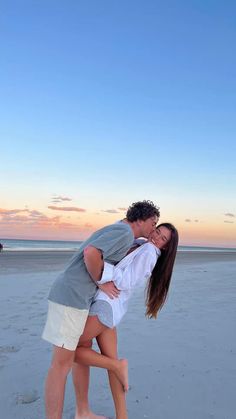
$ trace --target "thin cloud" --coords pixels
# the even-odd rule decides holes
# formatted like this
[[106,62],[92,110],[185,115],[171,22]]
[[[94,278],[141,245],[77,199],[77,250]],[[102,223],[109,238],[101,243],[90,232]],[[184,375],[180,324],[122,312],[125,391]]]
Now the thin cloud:
[[9,210],[1,209],[0,207],[0,215],[12,215],[17,214],[23,212],[27,212],[25,213],[31,212],[27,209],[17,209]]
[[[23,225],[31,225],[52,224],[58,224],[60,220],[60,216],[52,217],[48,217],[46,216],[42,213],[38,211],[34,210],[30,211],[31,210],[20,210],[16,212],[13,210],[6,210],[0,212],[0,216],[1,218],[0,223],[5,226],[22,224]],[[25,213],[23,212],[27,213],[25,215],[21,215],[19,214],[20,212]]]
[[120,212],[114,209],[109,209],[107,210],[103,210],[102,212],[110,213],[111,214],[115,214]]
[[52,198],[52,202],[55,203],[59,203],[65,201],[72,201],[72,199],[68,197],[60,196],[55,196]]
[[86,210],[82,208],[74,207],[62,207],[52,206],[48,206],[48,209],[59,211],[64,211],[81,212],[86,212]]
[[121,208],[123,207],[117,209],[121,210],[119,211],[127,211],[127,208]]
[[193,221],[196,223],[198,223],[200,221],[196,219],[196,220]]
[[42,213],[36,210],[19,210],[21,209],[14,210],[10,210],[0,209],[0,226],[3,228],[18,228],[20,227],[25,228],[30,227],[30,229],[37,228],[35,229],[51,228],[55,229],[62,228],[69,229],[74,231],[80,227],[78,225],[67,222],[61,221],[61,216],[49,217]]
[[186,222],[190,223],[191,221],[191,219],[185,219],[185,223]]
[[58,227],[63,228],[70,229],[74,230],[79,229],[79,226],[71,223],[64,222],[60,222],[58,225]]
[[231,221],[225,220],[224,223],[226,223],[233,224],[234,222],[235,221]]
[[43,213],[36,210],[31,210],[33,211],[29,211],[30,215],[33,217],[45,217],[45,215]]
[[6,215],[2,217],[1,221],[1,225],[7,225],[11,224],[12,225],[20,224],[24,223],[23,224],[27,223],[28,224],[32,221],[30,217],[22,215],[10,216],[12,215]]
[[235,215],[236,214],[230,213],[225,213],[224,215],[228,217],[233,217],[234,219]]

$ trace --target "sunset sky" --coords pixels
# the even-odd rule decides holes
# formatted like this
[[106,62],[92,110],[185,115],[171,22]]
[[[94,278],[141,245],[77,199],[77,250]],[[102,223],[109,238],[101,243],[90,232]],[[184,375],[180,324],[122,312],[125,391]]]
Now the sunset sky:
[[150,199],[160,206],[161,220],[173,222],[180,231],[180,244],[236,247],[236,178],[235,174],[236,144],[236,3],[232,1],[162,1],[105,0],[81,1],[35,0],[13,1],[1,2],[1,23],[0,131],[1,153],[0,238],[21,238],[82,240],[96,229],[124,217],[126,208],[136,200]]

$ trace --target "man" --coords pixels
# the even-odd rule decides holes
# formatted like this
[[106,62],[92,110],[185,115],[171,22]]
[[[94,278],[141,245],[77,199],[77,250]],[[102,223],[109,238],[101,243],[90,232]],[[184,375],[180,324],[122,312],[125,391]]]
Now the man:
[[135,238],[148,236],[154,230],[160,215],[159,210],[151,201],[134,202],[129,208],[125,219],[117,223],[105,227],[97,231],[82,245],[65,270],[57,279],[53,285],[49,295],[49,302],[48,317],[42,337],[54,345],[52,362],[47,376],[45,392],[46,412],[47,419],[62,419],[65,387],[67,376],[71,369],[73,362],[75,350],[85,325],[91,303],[98,286],[112,298],[118,296],[119,292],[113,282],[101,283],[102,270],[106,268],[105,261],[114,265],[122,259],[132,245]]

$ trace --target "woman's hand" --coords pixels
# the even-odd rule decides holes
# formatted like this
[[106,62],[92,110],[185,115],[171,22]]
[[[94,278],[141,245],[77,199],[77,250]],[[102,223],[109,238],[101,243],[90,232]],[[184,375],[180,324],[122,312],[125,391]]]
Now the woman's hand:
[[98,288],[102,290],[105,294],[109,296],[109,298],[113,299],[118,297],[120,293],[120,291],[115,285],[113,281],[110,281],[103,284],[99,285],[99,282],[97,282]]

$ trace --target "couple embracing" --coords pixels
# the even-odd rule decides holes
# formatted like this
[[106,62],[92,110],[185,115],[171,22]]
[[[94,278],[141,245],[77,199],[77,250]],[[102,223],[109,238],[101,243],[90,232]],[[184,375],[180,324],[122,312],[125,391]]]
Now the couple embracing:
[[[159,210],[151,201],[141,201],[133,204],[129,207],[125,219],[96,231],[81,247],[71,260],[65,270],[57,279],[53,285],[49,294],[49,304],[47,320],[43,333],[43,338],[53,344],[53,353],[51,365],[48,372],[45,389],[46,419],[62,419],[65,388],[68,373],[72,370],[73,379],[76,397],[76,408],[75,419],[107,419],[91,412],[88,400],[89,378],[89,365],[107,369],[116,413],[116,419],[128,419],[125,396],[128,386],[128,368],[127,361],[118,359],[116,327],[127,311],[128,303],[134,289],[144,284],[147,284],[146,299],[146,316],[155,317],[165,302],[168,292],[178,244],[178,232],[172,224],[168,223],[157,224],[160,215]],[[92,350],[92,338],[96,338],[101,354]]]

